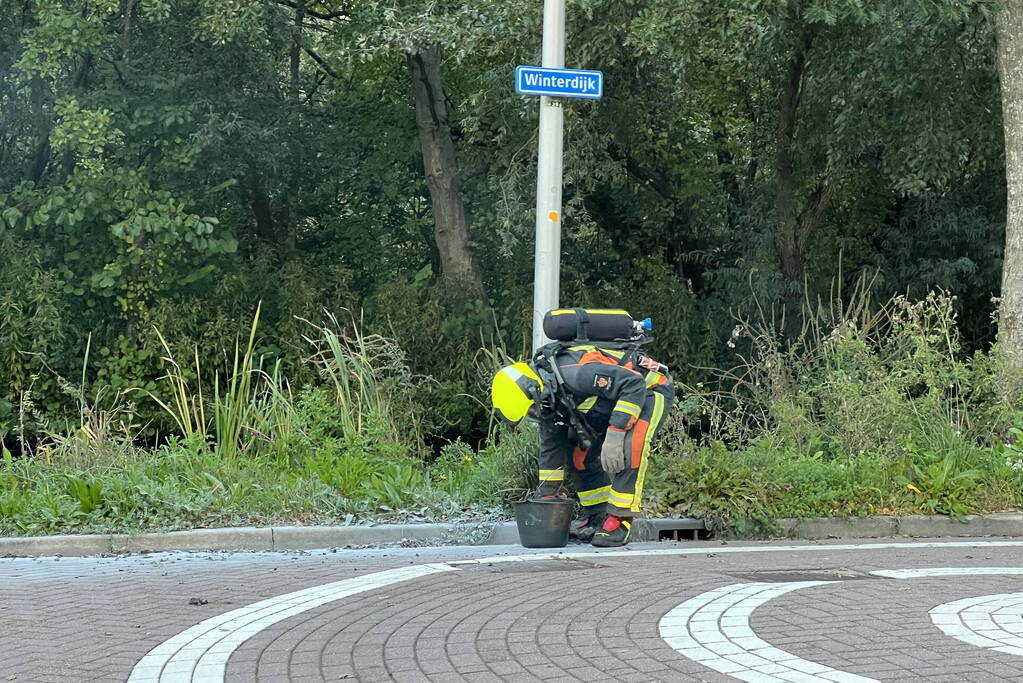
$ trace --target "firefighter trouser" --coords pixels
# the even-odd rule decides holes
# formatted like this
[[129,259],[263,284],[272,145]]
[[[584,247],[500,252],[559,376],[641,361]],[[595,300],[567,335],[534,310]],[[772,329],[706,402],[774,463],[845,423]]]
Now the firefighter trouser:
[[638,420],[626,436],[627,467],[611,477],[603,471],[600,462],[600,453],[607,427],[606,417],[600,424],[591,424],[598,437],[588,452],[573,445],[568,426],[551,421],[540,421],[541,445],[539,471],[541,495],[552,495],[560,489],[565,478],[566,469],[570,467],[584,516],[603,511],[621,517],[632,517],[640,511],[651,443],[661,428],[674,397],[674,386],[669,382],[648,389]]

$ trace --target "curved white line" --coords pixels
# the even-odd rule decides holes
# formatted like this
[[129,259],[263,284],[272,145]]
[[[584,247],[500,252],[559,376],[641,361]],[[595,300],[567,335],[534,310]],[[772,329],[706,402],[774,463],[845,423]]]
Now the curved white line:
[[976,568],[925,568],[898,570],[880,570],[869,572],[873,575],[889,578],[907,579],[912,578],[935,577],[970,575],[1016,575],[1023,574],[1023,568],[1015,567],[978,567]]
[[969,644],[1013,655],[1023,655],[1023,593],[979,596],[942,604],[930,610],[930,617],[935,626],[948,635]]
[[318,586],[264,600],[203,621],[171,638],[149,652],[134,668],[129,678],[129,683],[181,683],[195,681],[223,681],[227,663],[231,655],[243,642],[276,623],[333,601],[378,588],[440,572],[458,570],[446,564],[425,564],[377,572]]
[[[1023,657],[1023,593],[980,596],[938,605],[929,612],[933,624],[947,635],[969,644]],[[878,576],[901,579],[932,577],[996,575],[1023,575],[1023,567],[980,567],[976,568],[924,568],[900,570],[879,570],[870,573]]]
[[666,643],[682,655],[707,667],[741,680],[759,683],[782,683],[789,680],[823,683],[878,683],[873,679],[862,677],[809,661],[774,647],[756,636],[749,624],[749,617],[755,609],[773,598],[798,589],[838,582],[834,581],[806,581],[781,583],[749,583],[724,586],[692,598],[671,610],[659,621],[659,633]]
[[[1005,653],[1023,656],[1023,593],[978,596],[939,605],[928,612],[933,624],[947,635],[969,644]],[[878,570],[870,573],[878,576],[903,579],[930,577],[996,575],[1023,575],[1023,567],[981,567],[977,568],[928,568],[897,570]]]

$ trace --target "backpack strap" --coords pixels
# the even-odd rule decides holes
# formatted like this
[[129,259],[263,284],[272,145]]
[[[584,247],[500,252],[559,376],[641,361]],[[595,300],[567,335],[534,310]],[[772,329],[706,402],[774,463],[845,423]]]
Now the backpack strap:
[[589,340],[588,333],[588,327],[590,322],[590,318],[587,311],[581,308],[573,309],[577,317],[577,323],[576,340],[585,342]]
[[623,349],[625,352],[617,364],[623,367],[631,363],[635,366],[638,366],[639,356],[639,345],[636,344],[632,344]]
[[564,380],[558,367],[556,357],[558,352],[564,348],[563,344],[555,342],[538,349],[533,359],[534,365],[539,371],[543,369],[545,387],[544,392],[545,397],[549,397],[554,408],[571,426],[575,432],[578,445],[584,450],[589,450],[596,439],[596,436],[577,406],[572,396],[564,387]]

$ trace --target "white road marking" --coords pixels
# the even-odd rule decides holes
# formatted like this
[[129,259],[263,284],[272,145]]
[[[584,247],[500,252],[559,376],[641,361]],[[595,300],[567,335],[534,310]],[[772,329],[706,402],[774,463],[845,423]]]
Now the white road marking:
[[[757,552],[820,552],[930,548],[1023,547],[1022,541],[957,541],[953,542],[899,542],[856,544],[767,546],[712,546],[641,550],[623,549],[610,551],[530,554],[418,565],[377,572],[274,597],[206,620],[172,637],[149,652],[133,669],[128,683],[178,683],[183,681],[219,683],[223,680],[229,658],[240,645],[266,628],[296,615],[334,601],[385,586],[444,571],[454,571],[466,565],[603,557],[621,559],[640,557],[721,554]],[[755,680],[808,680],[809,673],[800,671],[798,675],[786,669],[774,679],[763,678],[769,674],[765,668]],[[827,681],[870,681],[836,671],[820,678]],[[983,570],[969,569],[959,573],[983,573]],[[768,655],[782,652],[768,646]],[[742,609],[730,615],[741,617]],[[768,668],[780,665],[771,663]]]
[[757,637],[750,626],[749,617],[755,609],[775,597],[803,588],[834,583],[838,581],[805,581],[780,583],[748,583],[727,585],[697,596],[679,605],[666,614],[659,622],[659,634],[671,648],[702,665],[741,680],[759,683],[779,683],[796,680],[811,683],[877,683],[877,681],[834,669],[802,658],[774,647]]
[[[972,597],[939,605],[930,610],[929,614],[933,624],[947,635],[969,644],[1009,654],[1023,656],[1023,592]],[[871,572],[876,575],[894,578],[940,577],[962,575],[1023,575],[1023,568],[1015,567],[988,568],[929,568],[902,570],[886,570]]]
[[898,570],[880,570],[869,572],[873,575],[889,578],[902,578],[906,579],[913,578],[971,575],[1016,575],[1023,574],[1023,568],[1015,567],[980,567],[978,568],[925,568]]
[[203,621],[171,638],[152,650],[135,666],[129,679],[129,683],[219,682],[224,680],[227,663],[231,655],[242,643],[263,630],[279,622],[330,602],[378,588],[440,572],[458,570],[446,564],[425,564],[388,570],[309,588],[268,599]]
[[575,552],[492,557],[449,562],[451,566],[516,562],[557,559],[585,559],[599,556],[621,558],[659,556],[695,555],[770,552],[817,552],[930,548],[1019,547],[1023,547],[1023,541],[957,541],[953,542],[902,542],[820,545],[762,546],[705,546],[694,548],[678,548],[633,550],[628,547],[608,551],[586,552]]
[[948,635],[966,643],[1013,655],[1023,655],[1023,592],[1010,594],[992,595],[969,598],[939,605],[930,611],[930,617],[935,626]]
[[[808,581],[804,582],[731,584],[699,595],[679,605],[663,617],[659,624],[660,634],[667,644],[683,655],[703,665],[741,680],[768,683],[795,680],[823,683],[839,681],[866,683],[873,680],[805,660],[770,645],[756,636],[749,625],[749,615],[758,607],[773,598],[791,591],[840,581]],[[932,622],[947,634],[967,643],[1011,654],[1023,655],[1023,593],[975,597],[940,605],[930,611]],[[872,571],[872,575],[900,579],[970,575],[1023,575],[1023,567],[981,567],[977,568],[930,568]]]

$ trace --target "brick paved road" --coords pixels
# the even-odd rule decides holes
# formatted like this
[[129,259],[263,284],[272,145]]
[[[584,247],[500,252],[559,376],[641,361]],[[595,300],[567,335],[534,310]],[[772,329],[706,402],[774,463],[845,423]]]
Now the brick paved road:
[[[1023,544],[1000,546],[954,539],[958,546],[892,541],[905,547],[879,547],[876,540],[844,550],[842,544],[742,543],[637,544],[624,551],[591,554],[586,546],[571,547],[572,558],[456,564],[459,560],[525,552],[504,547],[345,551],[303,554],[157,555],[133,558],[0,560],[0,681],[124,681],[148,652],[196,624],[267,599],[347,579],[382,576],[379,572],[425,564],[439,568],[434,573],[368,589],[337,599],[323,598],[265,620],[254,634],[238,635],[220,668],[227,681],[588,681],[773,680],[994,681],[1023,680],[1023,647],[1014,653],[1014,638],[1023,639],[1023,574],[978,573],[977,568],[1023,569]],[[1015,602],[988,604],[986,622],[970,607],[950,620],[963,635],[952,636],[935,625],[930,609],[978,596],[1014,596]],[[735,585],[807,583],[749,609],[729,592]],[[967,575],[885,578],[869,572],[934,567],[974,569]],[[779,663],[745,670],[748,647]],[[694,616],[673,622],[665,616],[686,603]],[[237,620],[210,627],[217,637],[228,636]],[[1001,651],[984,645],[983,634],[1000,639]],[[168,664],[155,670],[172,681],[174,672]],[[681,640],[668,637],[665,624],[682,632]],[[743,548],[766,546],[770,552],[736,552]],[[643,554],[650,550],[680,550],[683,554]],[[733,637],[747,626],[757,638]],[[195,680],[210,680],[196,667]],[[189,605],[193,597],[207,604]]]

